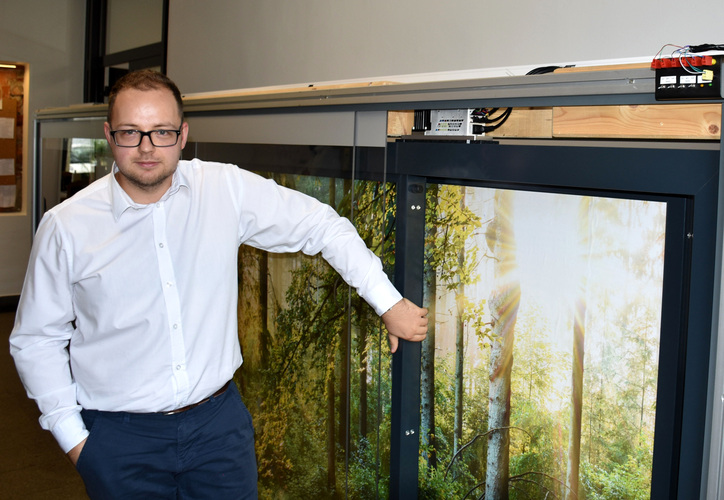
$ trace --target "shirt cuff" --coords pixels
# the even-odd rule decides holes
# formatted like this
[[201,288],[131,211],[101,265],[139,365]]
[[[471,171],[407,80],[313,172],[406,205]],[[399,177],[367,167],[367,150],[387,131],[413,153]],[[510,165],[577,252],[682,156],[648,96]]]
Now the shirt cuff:
[[367,297],[363,297],[373,308],[378,315],[381,316],[402,299],[402,296],[396,288],[388,281],[375,286],[368,292]]
[[73,448],[89,436],[89,433],[85,426],[82,418],[79,413],[75,412],[74,413],[56,424],[51,431],[64,453],[68,453]]

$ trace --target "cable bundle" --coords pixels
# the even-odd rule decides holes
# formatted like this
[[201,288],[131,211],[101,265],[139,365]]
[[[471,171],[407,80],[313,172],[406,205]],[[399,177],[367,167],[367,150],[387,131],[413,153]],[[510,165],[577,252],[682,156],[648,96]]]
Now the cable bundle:
[[[713,55],[697,55],[697,54],[714,50],[724,50],[724,45],[705,44],[680,46],[669,44],[665,44],[654,57],[651,66],[652,69],[668,68],[681,68],[685,71],[691,74],[701,74],[707,71],[705,67],[711,66],[717,62]],[[662,54],[667,47],[673,47],[674,49],[669,56],[663,56]]]
[[506,108],[501,114],[494,117],[492,115],[497,112],[500,108],[477,108],[472,110],[471,115],[471,119],[473,126],[473,132],[476,134],[480,134],[493,131],[500,127],[508,118],[512,112],[512,108]]

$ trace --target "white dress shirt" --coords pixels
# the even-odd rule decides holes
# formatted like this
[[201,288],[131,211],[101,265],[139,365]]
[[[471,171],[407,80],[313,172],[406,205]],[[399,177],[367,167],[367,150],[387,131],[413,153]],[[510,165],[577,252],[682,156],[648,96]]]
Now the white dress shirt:
[[325,204],[232,165],[191,160],[179,162],[171,188],[158,203],[147,205],[134,204],[110,173],[46,213],[37,232],[10,342],[12,355],[29,396],[39,403],[41,427],[50,430],[66,453],[88,435],[80,415],[81,408],[111,411],[144,412],[168,411],[205,399],[231,378],[242,362],[237,330],[237,249],[242,243],[272,252],[303,252],[309,255],[320,253],[380,315],[402,298],[383,271],[380,260],[367,248],[350,222]]

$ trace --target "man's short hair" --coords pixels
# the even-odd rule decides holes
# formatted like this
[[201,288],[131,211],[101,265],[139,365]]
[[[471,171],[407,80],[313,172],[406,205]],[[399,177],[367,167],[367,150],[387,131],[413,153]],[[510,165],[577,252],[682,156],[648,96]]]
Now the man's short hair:
[[133,89],[144,91],[151,90],[166,89],[170,91],[177,103],[180,116],[183,120],[183,104],[181,94],[178,88],[174,82],[166,76],[159,72],[154,70],[143,69],[141,70],[130,72],[121,77],[113,86],[109,94],[107,117],[108,123],[111,123],[112,114],[116,98],[119,93],[124,90]]

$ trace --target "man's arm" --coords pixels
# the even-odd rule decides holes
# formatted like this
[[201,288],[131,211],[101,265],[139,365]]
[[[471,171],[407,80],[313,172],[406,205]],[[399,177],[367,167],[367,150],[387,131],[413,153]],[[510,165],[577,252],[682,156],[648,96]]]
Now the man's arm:
[[381,317],[389,333],[390,348],[392,353],[396,352],[400,338],[410,341],[421,341],[426,338],[428,325],[427,309],[419,307],[407,299],[403,298],[387,311]]
[[29,262],[27,274],[16,315],[15,324],[9,340],[11,354],[28,396],[36,401],[41,412],[40,423],[42,428],[51,431],[63,450],[67,452],[88,436],[80,414],[81,409],[76,400],[76,389],[70,367],[68,345],[73,332],[72,323],[74,316],[69,279],[68,260],[64,250],[69,246],[63,243],[58,226],[51,221],[51,216],[46,214],[35,236]]
[[381,261],[366,245],[350,221],[340,215],[330,206],[300,192],[279,186],[274,182],[240,169],[233,169],[236,176],[227,183],[232,193],[240,193],[239,209],[240,217],[240,242],[261,249],[274,252],[292,252],[301,251],[308,255],[322,254],[324,258],[359,294],[382,318],[389,332],[392,351],[396,351],[399,338],[412,341],[420,341],[425,338],[427,330],[426,310],[401,297],[385,273]]

